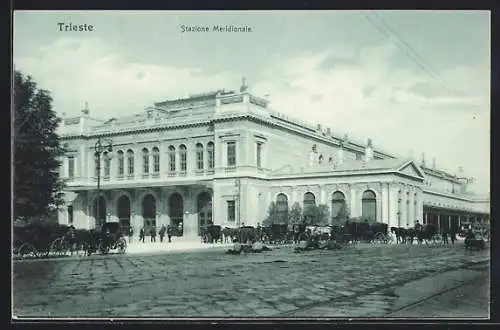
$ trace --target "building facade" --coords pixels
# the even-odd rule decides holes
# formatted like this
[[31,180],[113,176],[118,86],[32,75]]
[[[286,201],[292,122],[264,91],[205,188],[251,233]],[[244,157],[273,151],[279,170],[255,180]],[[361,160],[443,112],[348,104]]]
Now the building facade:
[[184,236],[195,238],[209,221],[227,227],[259,224],[266,218],[268,207],[273,200],[283,209],[290,209],[295,202],[301,206],[325,204],[329,207],[331,221],[347,218],[358,218],[387,223],[391,226],[404,227],[417,221],[445,226],[456,226],[463,222],[485,221],[489,219],[489,199],[466,193],[467,180],[410,159],[399,159],[389,153],[373,147],[372,142],[359,143],[334,135],[330,130],[294,119],[270,109],[267,100],[253,95],[243,88],[240,92],[224,90],[156,103],[138,115],[102,121],[91,117],[87,106],[78,117],[64,118],[59,132],[68,152],[62,161],[61,176],[67,180],[65,195],[66,205],[59,210],[59,222],[81,228],[92,228],[105,221],[118,222],[138,228],[167,224],[182,225]]

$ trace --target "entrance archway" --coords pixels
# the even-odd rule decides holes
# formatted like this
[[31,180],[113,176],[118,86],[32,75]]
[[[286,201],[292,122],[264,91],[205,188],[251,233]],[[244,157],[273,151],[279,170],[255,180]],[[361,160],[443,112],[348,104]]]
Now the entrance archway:
[[131,205],[128,196],[124,195],[123,195],[118,199],[117,204],[117,214],[121,225],[126,227],[130,226]]
[[198,195],[197,203],[198,223],[198,235],[202,234],[201,233],[201,229],[212,223],[212,199],[209,193],[203,192]]
[[106,202],[104,197],[102,196],[97,197],[99,198],[94,199],[93,208],[93,214],[95,221],[96,228],[100,228],[106,221]]
[[182,197],[179,193],[175,193],[170,196],[169,201],[169,212],[170,222],[172,226],[178,230],[177,234],[182,237],[183,231],[183,201]]
[[152,228],[152,227],[156,227],[156,201],[153,195],[149,194],[143,198],[142,207],[142,212],[144,224],[144,228],[146,235],[149,233]]

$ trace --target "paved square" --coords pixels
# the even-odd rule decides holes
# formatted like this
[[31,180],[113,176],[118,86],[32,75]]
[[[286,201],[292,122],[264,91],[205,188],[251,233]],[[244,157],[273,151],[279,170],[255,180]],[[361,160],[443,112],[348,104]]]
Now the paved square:
[[[477,252],[465,251],[462,244],[452,247],[398,246],[371,246],[363,245],[338,251],[313,251],[296,254],[289,248],[276,249],[262,254],[227,255],[222,251],[210,251],[149,255],[110,255],[56,260],[15,262],[14,267],[14,316],[86,317],[149,316],[173,317],[186,316],[275,316],[300,315],[300,311],[316,306],[315,316],[333,317],[352,316],[352,308],[358,308],[361,315],[380,315],[391,308],[390,302],[368,294],[394,284],[406,282],[457,267],[481,257],[489,256],[489,251]],[[333,302],[339,310],[321,309],[321,304]]]

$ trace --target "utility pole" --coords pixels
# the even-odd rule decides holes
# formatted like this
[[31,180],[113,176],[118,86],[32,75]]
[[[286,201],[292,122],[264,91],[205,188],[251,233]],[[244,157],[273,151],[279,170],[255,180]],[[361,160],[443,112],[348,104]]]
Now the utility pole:
[[[96,169],[97,173],[97,188],[96,219],[96,227],[102,226],[102,223],[98,224],[97,222],[100,215],[99,211],[100,197],[100,181],[101,159],[101,154],[106,151],[112,152],[112,141],[108,139],[103,140],[99,137],[94,147],[95,152],[95,156],[97,159]],[[104,221],[106,223],[106,216]]]

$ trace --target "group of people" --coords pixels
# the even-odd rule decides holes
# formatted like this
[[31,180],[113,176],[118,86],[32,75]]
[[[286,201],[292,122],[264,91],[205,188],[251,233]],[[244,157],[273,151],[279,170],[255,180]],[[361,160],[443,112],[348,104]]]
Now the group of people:
[[[165,235],[168,239],[168,242],[171,243],[171,239],[175,231],[175,227],[169,224],[168,226],[162,225],[158,232],[155,226],[152,226],[148,228],[142,227],[139,232],[139,242],[145,242],[146,236],[150,236],[150,242],[156,242],[156,237],[159,236],[160,242],[163,242]],[[129,243],[131,242],[134,234],[133,227],[131,226],[128,233],[129,239]]]

